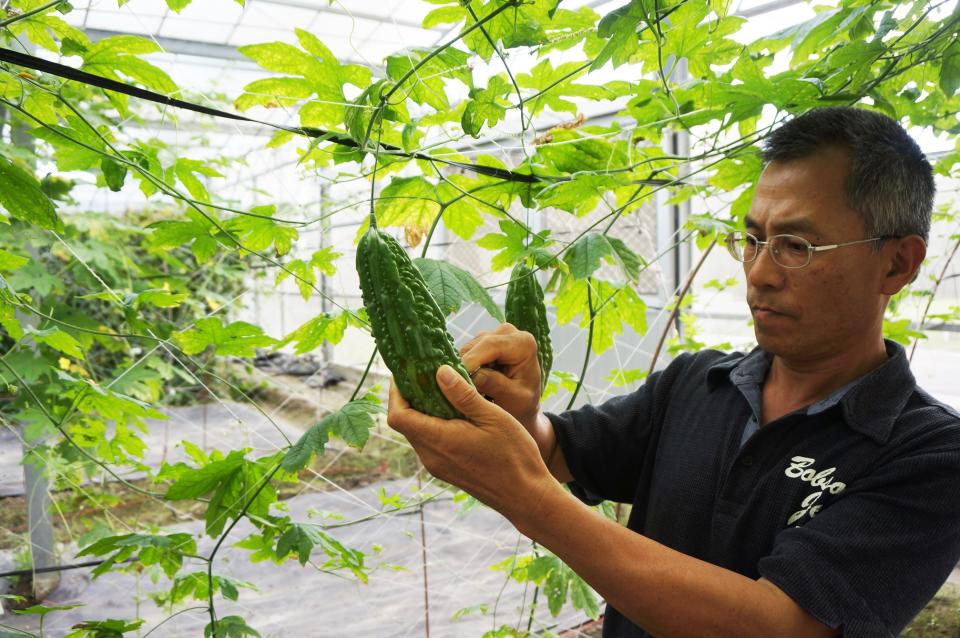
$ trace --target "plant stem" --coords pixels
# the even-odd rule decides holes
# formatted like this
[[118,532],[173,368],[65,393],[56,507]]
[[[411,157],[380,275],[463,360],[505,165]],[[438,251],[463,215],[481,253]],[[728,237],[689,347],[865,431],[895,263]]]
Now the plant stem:
[[594,331],[595,312],[592,299],[592,278],[588,277],[586,281],[589,316],[588,333],[585,353],[581,372],[574,391],[565,409],[570,410],[573,406],[582,387],[589,363],[592,346]]
[[445,43],[436,48],[414,65],[382,96],[385,101],[396,92],[402,84],[433,58],[451,46],[456,42],[509,8],[519,6],[520,2],[516,0],[512,0],[499,7],[479,21],[462,31]]
[[235,518],[219,537],[215,546],[207,559],[208,610],[211,621],[212,638],[222,638],[217,632],[215,607],[213,602],[214,592],[212,568],[214,559],[220,548],[232,530],[240,520],[242,520],[249,508],[256,499],[262,490],[268,485],[275,474],[281,468],[281,464],[277,463],[271,470],[244,505]]
[[21,14],[16,15],[0,22],[0,28],[4,28],[11,24],[31,17],[37,14],[42,13],[62,3],[62,0],[54,0],[37,8]]
[[[918,325],[918,330],[922,330],[931,307],[939,288],[941,284],[946,278],[946,272],[960,248],[960,239],[958,239],[953,246],[949,256],[944,263],[940,273],[935,282],[925,307]],[[911,363],[920,339],[915,339],[912,345],[910,354],[908,359]]]
[[682,300],[688,292],[699,270],[716,244],[716,239],[706,248],[693,269],[689,273],[683,286],[676,296],[674,306],[662,332],[661,333],[655,350],[650,362],[647,372],[647,376],[652,374],[660,354],[662,347],[669,332],[678,314]]
[[164,494],[145,490],[122,478],[107,465],[89,453],[77,443],[63,427],[62,422],[57,422],[40,399],[33,390],[16,371],[13,367],[2,358],[0,358],[0,363],[12,374],[19,384],[30,396],[32,400],[50,422],[78,452],[109,474],[126,487],[141,494],[155,498],[163,498]]
[[[422,501],[418,508],[418,512],[421,540],[421,554],[423,581],[423,595],[425,615],[425,638],[430,638],[430,620],[429,587],[426,536],[424,514],[424,504]],[[417,461],[417,478],[418,492],[422,492],[422,474],[423,468],[422,463],[418,456]]]
[[378,351],[378,347],[375,347],[370,357],[362,375],[348,402],[354,400],[362,387]]

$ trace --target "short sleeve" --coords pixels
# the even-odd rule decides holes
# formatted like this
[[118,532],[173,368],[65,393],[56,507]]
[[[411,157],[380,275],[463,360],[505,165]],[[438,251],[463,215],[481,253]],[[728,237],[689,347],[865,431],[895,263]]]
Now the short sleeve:
[[896,459],[847,487],[843,495],[801,526],[786,528],[777,535],[771,554],[759,560],[759,573],[780,588],[811,615],[831,627],[841,626],[845,638],[871,638],[897,635],[936,593],[960,558],[960,452],[954,448]]
[[594,504],[602,500],[629,502],[633,500],[647,456],[653,454],[659,419],[655,418],[665,402],[668,389],[677,374],[684,366],[685,356],[674,361],[664,370],[650,376],[644,385],[633,393],[613,398],[597,406],[590,405],[560,414],[547,414],[555,430],[558,444],[574,479],[570,485],[572,493],[588,503]]

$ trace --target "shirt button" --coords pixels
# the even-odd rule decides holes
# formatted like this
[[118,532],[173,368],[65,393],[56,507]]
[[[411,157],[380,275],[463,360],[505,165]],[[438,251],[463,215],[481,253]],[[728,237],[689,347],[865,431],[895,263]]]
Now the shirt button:
[[739,462],[741,466],[748,467],[753,466],[755,462],[755,458],[751,455],[745,455],[741,457]]

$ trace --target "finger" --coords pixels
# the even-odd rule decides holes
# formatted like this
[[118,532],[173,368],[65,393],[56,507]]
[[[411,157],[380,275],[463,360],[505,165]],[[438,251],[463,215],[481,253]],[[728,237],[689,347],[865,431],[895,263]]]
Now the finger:
[[471,421],[477,424],[488,423],[506,414],[503,410],[484,398],[475,387],[465,380],[448,365],[442,365],[437,372],[437,382],[442,392],[452,405],[459,410]]
[[475,386],[480,394],[487,395],[496,398],[516,391],[517,383],[502,373],[491,368],[481,367],[475,374],[471,375]]
[[488,334],[465,354],[461,358],[466,368],[471,371],[475,370],[481,366],[495,365],[500,366],[510,366],[528,362],[536,358],[536,346],[535,341],[529,333],[514,330],[512,333],[496,334]]
[[467,352],[471,349],[489,333],[488,331],[480,331],[470,340],[460,348],[461,357]]
[[404,436],[414,444],[424,438],[437,438],[440,434],[444,421],[415,410],[401,394],[395,383],[391,383],[388,400],[388,407],[387,422],[390,427]]

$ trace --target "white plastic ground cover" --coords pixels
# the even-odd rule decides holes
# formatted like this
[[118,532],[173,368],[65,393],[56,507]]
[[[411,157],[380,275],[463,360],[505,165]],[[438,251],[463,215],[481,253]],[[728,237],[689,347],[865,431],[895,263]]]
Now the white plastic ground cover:
[[[241,614],[264,638],[298,636],[317,638],[355,636],[386,638],[426,635],[419,518],[412,509],[402,514],[385,515],[329,532],[344,544],[367,552],[369,565],[383,565],[372,573],[367,584],[318,571],[293,560],[278,566],[270,562],[250,563],[249,551],[231,546],[254,529],[246,520],[236,527],[215,562],[214,573],[254,583],[259,591],[241,589],[237,603],[217,599],[217,616]],[[458,638],[482,635],[496,624],[527,625],[526,611],[521,617],[521,605],[530,603],[533,591],[507,578],[504,572],[486,568],[529,546],[503,517],[481,506],[464,514],[448,493],[425,505],[430,623],[430,638]],[[144,618],[143,633],[170,615],[147,598],[149,592],[162,591],[170,585],[163,577],[157,585],[144,576],[112,572],[92,581],[87,569],[65,572],[59,589],[43,603],[49,606],[82,603],[83,607],[51,614],[45,621],[45,636],[59,636],[83,619]],[[287,501],[294,520],[324,522],[316,516],[308,520],[308,511],[337,512],[349,520],[362,517],[380,506],[379,490],[406,498],[414,497],[409,479],[376,484],[348,492],[306,493]],[[204,607],[178,615],[160,626],[153,635],[173,638],[201,636],[209,618]],[[576,626],[586,619],[583,614],[566,608],[557,619],[550,617],[542,595],[534,627],[562,629]],[[38,629],[37,616],[0,616],[2,624],[29,631]],[[177,526],[169,531],[188,531],[201,535],[202,520]],[[457,610],[487,605],[487,613],[474,612],[454,619]],[[198,548],[201,553],[210,553],[214,540],[205,537]],[[205,568],[199,562],[194,569],[184,568],[181,575]],[[373,545],[383,547],[379,554],[372,550]]]

